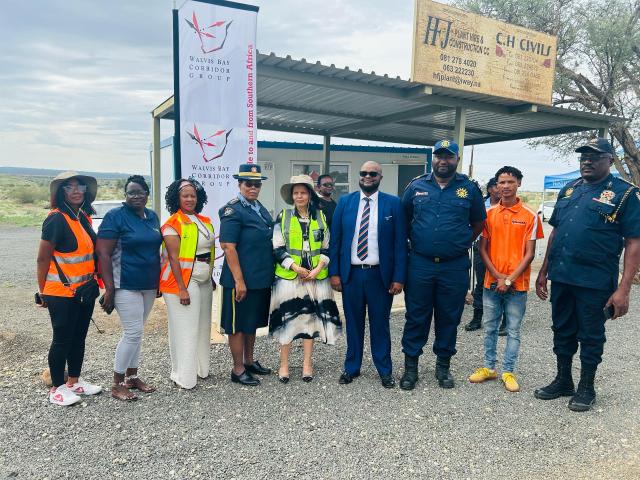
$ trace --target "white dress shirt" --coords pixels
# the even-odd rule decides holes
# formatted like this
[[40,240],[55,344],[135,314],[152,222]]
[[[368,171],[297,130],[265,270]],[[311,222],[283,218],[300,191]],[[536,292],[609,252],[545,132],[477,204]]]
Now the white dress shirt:
[[378,227],[378,190],[369,197],[370,211],[368,230],[368,255],[364,260],[360,260],[357,255],[358,235],[363,211],[365,204],[366,195],[361,190],[360,196],[354,234],[351,246],[351,264],[356,265],[379,265]]

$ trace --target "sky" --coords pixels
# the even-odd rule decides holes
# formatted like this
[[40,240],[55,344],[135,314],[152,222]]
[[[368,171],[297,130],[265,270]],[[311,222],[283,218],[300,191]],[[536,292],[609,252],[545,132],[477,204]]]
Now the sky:
[[[150,111],[173,93],[172,58],[171,0],[32,0],[7,2],[0,17],[0,90],[3,96],[0,111],[0,166],[18,166],[148,174],[152,120]],[[315,62],[409,78],[414,0],[257,0],[245,2],[259,6],[257,42],[259,51]],[[553,151],[542,148],[531,149],[523,140],[476,146],[474,153],[474,176],[483,183],[500,167],[507,164],[517,166],[524,174],[523,189],[542,190],[543,175],[577,170],[577,157],[559,161]],[[322,142],[320,137],[259,130],[258,138],[262,140]],[[171,134],[172,123],[163,122],[162,138]],[[334,143],[371,144],[370,142],[333,139]],[[470,159],[470,150],[467,146],[464,157]]]

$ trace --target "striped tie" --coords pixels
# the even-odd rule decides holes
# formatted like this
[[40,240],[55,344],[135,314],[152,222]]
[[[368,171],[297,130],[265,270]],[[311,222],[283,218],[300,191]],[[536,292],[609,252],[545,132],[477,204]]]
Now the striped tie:
[[358,238],[357,252],[357,256],[362,262],[366,259],[368,255],[368,234],[370,211],[370,198],[364,197],[365,203],[362,214],[359,231]]

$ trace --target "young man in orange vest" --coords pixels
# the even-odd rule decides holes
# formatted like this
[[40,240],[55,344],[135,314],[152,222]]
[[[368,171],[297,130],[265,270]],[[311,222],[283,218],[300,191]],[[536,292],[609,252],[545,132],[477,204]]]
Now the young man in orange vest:
[[520,391],[514,372],[520,345],[520,328],[525,312],[530,279],[531,263],[535,254],[535,241],[543,237],[542,225],[536,213],[524,205],[517,195],[523,176],[519,169],[505,165],[495,175],[501,195],[500,202],[488,209],[486,223],[481,237],[479,250],[487,270],[485,276],[483,295],[484,345],[484,367],[476,370],[468,379],[473,383],[479,383],[497,378],[495,367],[497,359],[496,351],[499,325],[504,311],[506,313],[507,329],[507,341],[503,360],[502,381],[506,389],[511,392]]

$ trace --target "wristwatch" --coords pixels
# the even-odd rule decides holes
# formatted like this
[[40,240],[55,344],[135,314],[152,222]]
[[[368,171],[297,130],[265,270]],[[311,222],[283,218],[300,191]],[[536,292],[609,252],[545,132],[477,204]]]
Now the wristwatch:
[[506,278],[505,280],[505,284],[508,288],[509,287],[512,285],[512,281],[508,278]]

